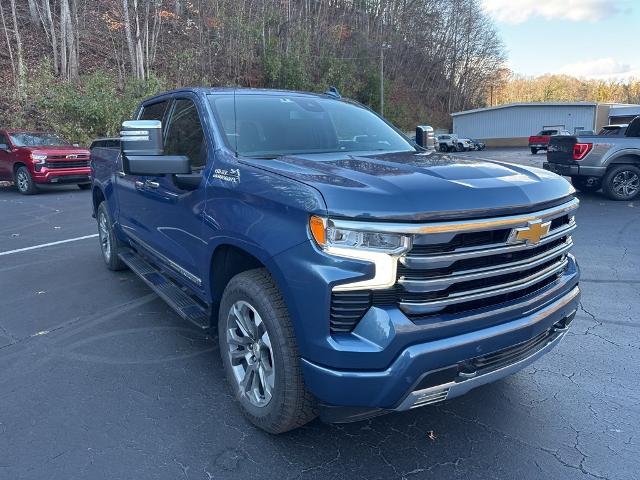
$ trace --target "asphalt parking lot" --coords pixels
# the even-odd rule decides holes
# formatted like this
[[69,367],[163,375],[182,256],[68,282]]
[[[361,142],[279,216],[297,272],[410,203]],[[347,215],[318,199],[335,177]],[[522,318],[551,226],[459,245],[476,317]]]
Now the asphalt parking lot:
[[[34,197],[21,196],[11,187],[0,187],[0,480],[35,479],[203,479],[268,478],[291,479],[423,479],[637,479],[640,468],[640,218],[640,202],[613,203],[600,194],[582,195],[574,251],[582,268],[582,304],[568,336],[558,348],[524,371],[447,403],[349,425],[326,425],[317,421],[291,433],[275,437],[254,429],[239,413],[225,385],[216,340],[183,321],[130,272],[109,272],[102,263],[96,237],[27,250],[17,250],[96,234],[96,227],[90,211],[90,193],[72,187],[52,188]],[[522,151],[486,151],[461,155],[541,163],[543,155],[533,158]]]

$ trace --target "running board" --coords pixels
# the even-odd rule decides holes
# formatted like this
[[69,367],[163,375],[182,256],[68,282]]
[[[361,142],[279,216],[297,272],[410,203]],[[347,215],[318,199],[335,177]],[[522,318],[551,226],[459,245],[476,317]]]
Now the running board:
[[206,308],[186,293],[161,272],[132,250],[128,250],[119,254],[119,258],[135,273],[156,293],[183,318],[193,323],[204,330],[210,326],[210,316]]

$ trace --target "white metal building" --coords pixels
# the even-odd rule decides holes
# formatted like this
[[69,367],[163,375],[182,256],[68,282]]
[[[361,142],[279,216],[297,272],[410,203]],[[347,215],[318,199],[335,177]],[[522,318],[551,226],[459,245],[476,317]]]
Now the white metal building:
[[547,102],[543,103],[516,103],[453,113],[453,132],[461,137],[480,139],[490,146],[526,146],[529,136],[534,134],[546,127],[554,127],[566,130],[573,133],[579,130],[598,130],[603,126],[609,123],[609,110],[623,105],[601,104],[586,102],[561,103],[556,102]]

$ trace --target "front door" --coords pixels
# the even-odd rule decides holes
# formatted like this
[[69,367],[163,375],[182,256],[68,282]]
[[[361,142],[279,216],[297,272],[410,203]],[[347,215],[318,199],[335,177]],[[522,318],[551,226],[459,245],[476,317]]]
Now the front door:
[[[155,254],[182,277],[194,285],[200,287],[204,272],[209,269],[201,254],[206,243],[203,239],[203,220],[202,213],[205,203],[205,193],[203,188],[185,190],[177,186],[172,175],[146,176],[144,180],[142,222],[148,230],[144,239]],[[208,152],[213,150],[208,146],[201,115],[193,98],[186,96],[175,98],[169,114],[164,135],[164,154],[169,155],[186,155],[190,161],[192,173],[202,173],[207,164]]]
[[[115,179],[117,202],[119,207],[118,216],[118,221],[126,234],[137,241],[144,240],[148,238],[150,234],[148,227],[144,222],[145,215],[143,210],[148,207],[145,203],[145,183],[146,177],[141,175],[125,174],[120,164]],[[169,108],[171,99],[170,98],[144,105],[137,119],[142,120],[155,120],[164,121]]]

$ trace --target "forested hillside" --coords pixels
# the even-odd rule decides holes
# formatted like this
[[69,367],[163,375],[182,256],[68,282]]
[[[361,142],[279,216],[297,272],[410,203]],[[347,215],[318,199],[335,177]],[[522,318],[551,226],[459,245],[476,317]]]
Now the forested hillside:
[[412,128],[420,122],[446,127],[450,122],[449,112],[483,106],[505,58],[504,49],[493,25],[474,0],[0,0],[0,125],[56,129],[73,140],[87,142],[91,137],[113,134],[122,118],[127,117],[139,99],[162,89],[187,85],[269,87],[322,91],[335,85],[345,94],[378,110],[380,105],[380,62],[384,53],[385,115],[402,128]]
[[607,80],[581,79],[565,75],[544,75],[537,77],[527,77],[519,75],[515,75],[505,71],[499,76],[496,84],[490,88],[489,99],[494,105],[499,104],[518,102],[575,101],[588,101],[604,103],[640,103],[640,79],[632,80]]

